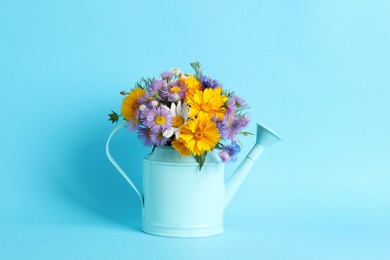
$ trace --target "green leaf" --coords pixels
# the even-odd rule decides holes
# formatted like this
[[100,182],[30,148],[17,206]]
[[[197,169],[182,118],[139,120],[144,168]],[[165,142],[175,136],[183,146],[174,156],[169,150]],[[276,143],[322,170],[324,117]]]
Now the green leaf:
[[239,132],[239,134],[246,136],[253,135],[255,134],[248,132]]
[[111,123],[115,123],[118,122],[119,118],[119,115],[115,112],[113,110],[111,114],[108,114],[109,118],[108,120],[113,122]]
[[142,77],[139,81],[135,83],[135,87],[137,87],[143,89],[148,90],[150,89],[150,85],[154,80],[156,78],[151,78],[147,77],[147,78]]
[[205,162],[205,157],[206,159],[207,152],[202,153],[204,154],[194,156],[199,165],[199,170],[200,172]]
[[223,95],[228,97],[228,99],[230,99],[236,94],[234,93],[236,92],[232,91],[226,89],[223,89],[222,93]]
[[194,69],[196,76],[195,74],[196,78],[198,78],[199,79],[202,74],[201,71],[201,66],[199,62],[193,62],[189,64],[192,65],[190,66]]

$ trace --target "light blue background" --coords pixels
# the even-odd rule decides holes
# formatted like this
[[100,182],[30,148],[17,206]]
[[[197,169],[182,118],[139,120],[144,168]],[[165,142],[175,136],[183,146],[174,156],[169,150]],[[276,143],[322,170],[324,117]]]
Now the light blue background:
[[[0,125],[0,259],[355,259],[390,259],[390,101],[390,5],[388,1],[96,1],[4,1],[0,2]],[[282,136],[284,141],[266,150],[225,214],[225,234],[205,239],[168,239],[146,235],[140,231],[141,209],[135,194],[105,157],[105,141],[113,127],[107,120],[107,115],[112,109],[118,111],[121,101],[120,91],[130,89],[141,76],[153,76],[174,66],[190,72],[189,63],[195,60],[201,61],[205,73],[223,82],[226,88],[234,90],[249,102],[253,119],[272,128]],[[141,186],[141,159],[149,150],[142,147],[134,135],[123,130],[114,139],[112,145],[113,154],[134,177],[137,185]],[[249,149],[254,137],[244,139],[245,148],[240,160]],[[238,165],[228,165],[227,176]],[[254,131],[254,122],[249,130]]]

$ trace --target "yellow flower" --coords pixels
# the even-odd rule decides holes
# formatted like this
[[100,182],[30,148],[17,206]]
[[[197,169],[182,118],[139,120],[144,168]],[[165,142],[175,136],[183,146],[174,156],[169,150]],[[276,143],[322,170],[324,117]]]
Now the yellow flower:
[[172,147],[178,151],[182,156],[187,156],[191,154],[191,152],[186,148],[184,143],[178,140],[176,140],[172,142]]
[[185,101],[187,101],[189,97],[191,97],[195,94],[197,90],[201,90],[201,82],[196,79],[197,78],[192,75],[186,78],[180,78],[179,81],[180,83],[184,82],[187,88],[186,97],[185,96]]
[[208,114],[201,111],[197,116],[197,118],[188,121],[183,127],[182,125],[179,141],[184,143],[186,148],[194,155],[202,155],[205,151],[209,151],[214,148],[220,139],[220,135],[216,123],[212,121],[210,116]]
[[129,120],[136,115],[136,109],[138,108],[139,104],[139,103],[138,99],[143,96],[146,92],[146,90],[139,88],[134,88],[123,100],[123,102],[121,108],[121,112],[125,120]]
[[203,91],[197,90],[193,96],[188,96],[188,100],[187,102],[190,107],[190,117],[194,117],[198,115],[202,111],[212,117],[215,115],[221,120],[225,115],[225,109],[224,105],[228,98],[225,96],[221,95],[222,89],[218,87],[214,89],[207,88]]

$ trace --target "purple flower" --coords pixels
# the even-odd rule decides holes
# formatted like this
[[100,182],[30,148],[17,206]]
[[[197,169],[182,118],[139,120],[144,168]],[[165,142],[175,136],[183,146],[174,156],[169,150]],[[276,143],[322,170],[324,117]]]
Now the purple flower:
[[137,133],[137,135],[138,137],[145,146],[152,146],[154,145],[151,139],[151,134],[150,129],[146,128],[138,128]]
[[152,133],[164,132],[166,130],[171,128],[172,126],[172,117],[173,117],[171,112],[168,107],[163,106],[159,106],[157,107],[147,108],[142,112],[142,116],[140,116],[141,122],[143,125],[150,129]]
[[161,78],[167,81],[169,81],[173,78],[175,74],[173,72],[169,71],[164,71],[166,72],[163,72],[160,74]]
[[125,125],[126,129],[127,129],[132,132],[138,130],[139,126],[139,120],[138,116],[134,116],[129,120],[127,121]]
[[151,108],[156,107],[160,104],[161,100],[158,94],[156,92],[155,94],[150,91],[148,91],[143,97],[139,99],[139,103],[142,105],[146,106],[147,108]]
[[159,100],[159,96],[158,92],[159,90],[167,85],[167,82],[163,80],[155,80],[150,84],[150,88],[144,95],[144,96],[139,98],[138,100],[140,104],[143,104],[148,106],[149,108],[151,105],[151,101],[155,100]]
[[228,162],[230,161],[230,157],[227,151],[222,151],[218,153],[219,156],[223,162]]
[[208,88],[215,89],[213,88],[221,87],[222,89],[222,84],[216,80],[213,79],[209,77],[202,75],[200,79],[202,87],[202,89]]
[[168,142],[169,138],[165,137],[163,134],[164,133],[160,131],[156,133],[151,133],[151,141],[152,141],[154,145],[160,145],[160,146],[164,145]]
[[170,81],[167,85],[166,87],[161,88],[160,92],[159,92],[161,97],[166,99],[171,102],[178,102],[178,101],[183,99],[185,95],[186,89],[184,85],[183,84],[179,84],[179,81],[175,80],[176,81]]
[[243,116],[238,116],[233,119],[233,127],[234,127],[238,130],[236,131],[240,131],[242,130],[249,124],[250,120],[249,116],[245,115],[241,115]]
[[150,83],[150,88],[152,93],[156,93],[162,88],[167,86],[167,82],[165,80],[157,79],[158,80],[153,80],[151,84]]
[[248,125],[250,121],[250,119],[247,115],[243,115],[241,116],[236,116],[232,118],[228,117],[223,118],[223,119],[216,122],[218,128],[222,139],[229,139],[233,141],[236,140],[236,135]]
[[234,101],[231,99],[229,99],[226,103],[226,115],[229,117],[233,117],[235,115],[237,108]]
[[247,104],[245,100],[235,95],[230,99],[235,103],[236,108],[237,107],[243,107],[247,106]]
[[241,151],[241,147],[239,146],[237,142],[233,141],[230,145],[226,145],[222,146],[221,151],[219,154],[219,155],[223,162],[228,162],[232,161],[232,162],[237,160],[237,156],[240,151]]
[[229,124],[227,119],[226,117],[219,121],[217,117],[214,117],[213,120],[216,124],[219,131],[222,139],[227,139],[228,137]]
[[231,97],[227,102],[226,114],[229,116],[234,116],[237,110],[237,108],[241,108],[247,106],[247,104],[245,100],[235,95]]

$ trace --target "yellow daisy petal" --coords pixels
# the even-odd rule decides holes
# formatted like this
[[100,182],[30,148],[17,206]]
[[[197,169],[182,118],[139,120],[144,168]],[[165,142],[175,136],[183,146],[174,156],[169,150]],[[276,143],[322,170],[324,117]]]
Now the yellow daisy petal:
[[191,153],[186,147],[184,143],[179,141],[180,140],[176,140],[172,142],[172,147],[178,151],[182,156],[187,156],[191,154]]
[[143,96],[146,92],[146,90],[139,88],[135,88],[124,98],[122,104],[121,108],[121,112],[125,120],[129,120],[136,115],[136,109],[138,108],[139,104],[138,99]]
[[207,151],[213,149],[220,139],[220,134],[217,127],[216,123],[212,121],[210,116],[206,113],[200,111],[195,119],[189,120],[183,127],[182,125],[179,141],[183,143],[190,152],[195,155],[200,155]]
[[187,96],[187,102],[190,107],[190,117],[198,116],[199,112],[203,112],[209,114],[211,118],[216,115],[220,119],[225,116],[225,102],[227,101],[227,97],[222,95],[220,87],[213,89],[208,88],[203,91],[197,89],[194,94]]

